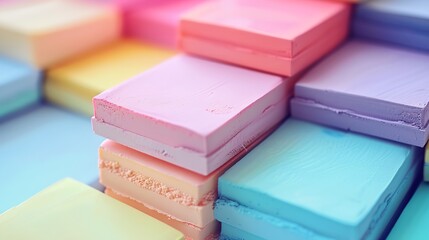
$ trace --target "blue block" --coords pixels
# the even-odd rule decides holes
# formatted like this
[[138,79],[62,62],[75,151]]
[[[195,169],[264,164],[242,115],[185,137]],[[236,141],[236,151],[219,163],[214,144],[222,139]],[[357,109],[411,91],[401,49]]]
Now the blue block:
[[388,1],[382,0],[373,0],[357,5],[353,21],[353,32],[355,36],[369,38],[397,44],[422,50],[429,50],[429,1],[425,0],[392,0]]
[[4,119],[8,115],[32,105],[34,105],[39,102],[41,95],[40,85],[41,79],[41,72],[27,65],[2,57],[0,57],[0,119]]
[[66,111],[49,106],[42,106],[0,124],[0,213],[19,204],[33,195],[50,185],[66,177],[70,177],[93,186],[98,186],[98,148],[103,139],[92,132],[90,118],[80,117]]

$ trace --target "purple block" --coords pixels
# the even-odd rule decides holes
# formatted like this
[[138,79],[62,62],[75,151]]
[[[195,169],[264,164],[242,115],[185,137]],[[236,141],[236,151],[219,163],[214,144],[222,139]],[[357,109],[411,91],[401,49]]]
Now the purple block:
[[422,147],[428,140],[428,129],[429,113],[428,109],[429,95],[429,55],[408,50],[379,45],[362,41],[355,40],[346,44],[316,66],[301,78],[295,86],[295,96],[292,101],[292,116],[327,125],[396,141]]

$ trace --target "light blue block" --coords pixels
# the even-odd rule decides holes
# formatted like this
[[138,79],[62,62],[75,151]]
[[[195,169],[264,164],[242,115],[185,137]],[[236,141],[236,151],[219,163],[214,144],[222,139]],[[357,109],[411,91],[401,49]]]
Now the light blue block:
[[92,132],[90,118],[84,118],[51,106],[42,106],[0,124],[0,213],[19,204],[41,190],[63,178],[70,177],[90,185],[98,186],[98,148],[103,139]]
[[[337,130],[293,119],[289,119],[270,136],[219,178],[219,193],[221,198],[225,198],[256,211],[298,226],[321,237],[340,239],[375,239],[380,237],[421,169],[422,149],[352,133]],[[220,220],[233,217],[220,215],[215,208],[216,218]],[[246,229],[254,229],[258,225],[249,225]],[[238,222],[228,222],[235,227]]]
[[39,102],[41,94],[40,86],[41,78],[41,73],[37,70],[27,65],[2,57],[0,57],[0,119],[1,119],[8,115]]

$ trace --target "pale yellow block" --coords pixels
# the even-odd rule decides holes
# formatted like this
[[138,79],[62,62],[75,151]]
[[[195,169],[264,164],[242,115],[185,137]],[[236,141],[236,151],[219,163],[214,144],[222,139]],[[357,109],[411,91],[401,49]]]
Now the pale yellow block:
[[39,240],[51,239],[74,240],[92,240],[96,239],[107,240],[127,239],[132,240],[144,239],[159,240],[169,239],[173,240],[184,239],[183,234],[169,226],[131,207],[105,195],[98,191],[83,184],[70,179],[66,179],[59,182],[37,194],[22,204],[0,215],[0,239],[24,240],[28,239]]
[[12,58],[18,59],[41,68],[47,67],[111,42],[119,38],[121,30],[120,16],[119,11],[116,7],[104,4],[89,3],[89,1],[71,0],[23,0],[21,1],[13,1],[0,5],[0,53],[8,56]]
[[146,44],[132,40],[122,40],[97,51],[90,53],[58,66],[48,69],[47,74],[47,79],[44,88],[46,98],[50,101],[66,108],[91,116],[93,115],[92,98],[98,94],[136,75],[145,71],[167,59],[175,54],[173,51]]

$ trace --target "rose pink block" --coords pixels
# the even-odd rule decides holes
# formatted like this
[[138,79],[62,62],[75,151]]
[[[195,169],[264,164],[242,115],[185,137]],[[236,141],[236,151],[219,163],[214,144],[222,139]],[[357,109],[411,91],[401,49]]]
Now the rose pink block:
[[131,37],[139,39],[146,42],[150,42],[172,48],[176,47],[179,24],[181,15],[193,7],[201,3],[203,0],[160,0],[162,1],[147,2],[134,9],[129,9],[124,15],[124,27],[125,35]]
[[209,1],[194,8],[182,16],[180,30],[180,46],[185,52],[270,73],[286,76],[293,76],[300,72],[335,48],[347,36],[350,11],[350,5],[340,2],[305,0],[271,0],[267,1],[257,0],[233,0],[229,1]]

